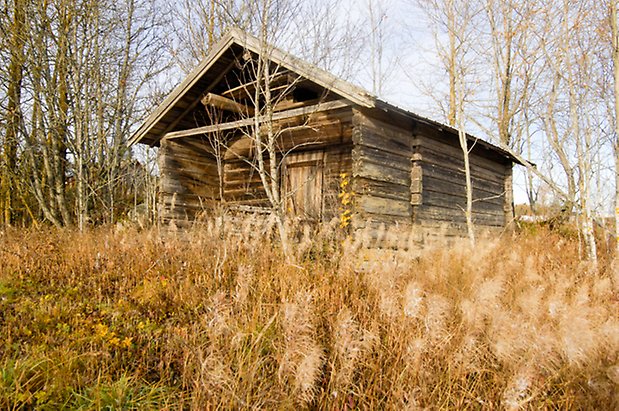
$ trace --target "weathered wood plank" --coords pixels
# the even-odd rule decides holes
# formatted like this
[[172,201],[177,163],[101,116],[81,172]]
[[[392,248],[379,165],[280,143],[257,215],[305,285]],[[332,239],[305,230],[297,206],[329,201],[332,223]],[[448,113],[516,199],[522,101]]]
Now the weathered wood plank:
[[[446,193],[426,188],[424,192],[424,200],[423,205],[444,207],[461,209],[462,206],[466,204],[466,195],[463,193]],[[486,199],[482,197],[473,196],[473,204],[474,210],[486,210],[493,213],[503,213],[503,198],[494,199]]]
[[400,141],[394,140],[389,138],[361,125],[359,126],[353,126],[352,140],[355,145],[359,145],[381,150],[382,151],[403,156],[408,156],[412,155],[412,149],[410,144],[405,144]]
[[[460,198],[466,198],[466,185],[453,182],[448,182],[443,180],[439,180],[425,175],[424,182],[424,191],[430,191],[441,194],[454,196]],[[504,201],[504,193],[502,192],[496,193],[477,188],[474,184],[473,189],[473,201],[483,201],[489,203],[495,204],[498,206],[503,207]]]
[[[214,125],[205,126],[187,130],[183,130],[174,132],[170,132],[164,135],[163,139],[174,139],[229,130],[250,126],[254,124],[255,118],[249,118],[236,121]],[[271,121],[281,120],[294,117],[308,115],[317,112],[349,107],[349,103],[345,100],[337,100],[335,101],[325,102],[310,106],[293,109],[274,113],[271,117]],[[261,123],[267,122],[267,118],[261,115],[258,120]]]
[[351,226],[355,229],[370,227],[378,227],[381,225],[388,227],[394,225],[405,227],[411,226],[411,221],[410,216],[402,216],[381,214],[377,214],[366,212],[359,212],[352,215]]
[[411,209],[410,201],[405,201],[367,195],[360,195],[355,200],[356,210],[362,213],[366,213],[395,216],[408,217],[412,216]]
[[225,188],[224,195],[227,200],[240,200],[246,198],[250,199],[259,198],[263,199],[266,198],[266,193],[263,187],[261,186],[246,187],[238,188]]
[[[346,124],[342,124],[339,120],[332,121],[322,124],[314,124],[312,123],[296,125],[279,132],[277,147],[278,151],[284,153],[293,150],[313,150],[327,146],[346,144],[352,140],[352,132],[350,126]],[[252,149],[255,145],[255,141],[247,135],[235,141],[227,150],[225,156],[225,160],[230,160],[249,157]]]
[[359,127],[373,134],[380,135],[386,139],[400,144],[401,146],[406,147],[410,150],[411,146],[412,146],[413,136],[412,130],[405,128],[400,125],[394,124],[375,118],[366,115],[357,110],[353,111],[353,125],[355,128]]
[[[419,221],[428,220],[455,222],[465,224],[466,220],[464,211],[455,209],[436,206],[430,207],[420,207],[418,211],[417,217]],[[476,225],[504,226],[504,215],[489,215],[474,211],[473,214],[473,220]]]
[[252,116],[254,115],[254,111],[253,107],[249,107],[238,102],[232,99],[225,97],[212,93],[208,93],[203,97],[202,97],[201,101],[204,106],[209,106],[226,111],[230,111],[235,113],[239,113],[245,115]]
[[358,177],[402,185],[408,189],[410,186],[410,173],[406,171],[389,167],[384,165],[375,164],[367,161],[365,162],[358,162],[353,164],[353,177]]
[[[417,136],[415,140],[418,140],[420,145],[419,149],[422,155],[429,151],[450,156],[463,162],[463,153],[460,147],[456,147],[434,140],[421,136]],[[505,170],[505,164],[493,161],[480,155],[474,150],[469,153],[469,161],[471,164],[497,174],[504,174]]]
[[[465,187],[466,183],[464,171],[457,171],[437,165],[424,168],[424,179],[434,180],[453,185],[458,186],[457,190],[461,191],[459,187]],[[490,181],[486,179],[475,176],[471,176],[471,181],[474,188],[485,191],[489,194],[501,194],[504,190],[504,184],[500,184],[495,181]]]
[[377,149],[359,145],[353,148],[352,153],[352,159],[356,162],[362,162],[369,161],[378,164],[384,164],[390,167],[409,172],[411,168],[411,158],[401,154],[394,154]]
[[409,201],[410,193],[409,189],[405,186],[398,184],[358,177],[353,180],[352,185],[353,192],[357,195],[369,195],[403,201]]
[[[441,168],[462,173],[464,169],[463,163],[461,160],[444,154],[425,151],[423,154],[423,159],[421,163],[422,167],[430,172],[432,168]],[[499,174],[471,164],[471,176],[479,179],[488,181],[500,185],[503,180],[503,174]]]
[[168,193],[189,194],[193,194],[212,198],[214,199],[219,198],[219,186],[215,185],[206,184],[199,182],[192,182],[186,181],[180,182],[176,180],[168,178],[162,179],[160,185],[160,191]]
[[173,141],[171,140],[162,141],[160,149],[160,153],[165,154],[171,153],[177,155],[181,155],[203,157],[214,157],[214,151],[212,143],[214,143],[203,137],[195,137],[186,139]]
[[[461,151],[458,135],[455,129],[453,133],[446,129],[442,128],[437,128],[420,122],[414,133],[419,137],[427,139],[428,142],[444,145],[448,145],[457,150]],[[469,140],[469,147],[473,147],[472,156],[479,157],[490,160],[492,162],[507,164],[510,161],[502,155],[491,149],[489,144],[479,138],[476,142]]]

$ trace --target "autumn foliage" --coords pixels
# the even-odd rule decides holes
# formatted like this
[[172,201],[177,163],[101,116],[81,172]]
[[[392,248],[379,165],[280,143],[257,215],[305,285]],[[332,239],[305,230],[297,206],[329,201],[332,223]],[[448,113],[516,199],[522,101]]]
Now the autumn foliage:
[[222,231],[215,223],[182,239],[161,240],[156,231],[138,232],[131,229],[98,229],[83,234],[69,230],[9,231],[0,235],[0,409],[239,409],[308,408],[331,409],[616,409],[619,405],[619,278],[603,263],[596,274],[579,257],[577,241],[541,228],[536,233],[506,234],[501,239],[481,240],[473,251],[466,242],[426,248],[420,254],[363,249],[330,231],[298,237],[295,264],[286,263],[278,246],[256,228],[243,233]]

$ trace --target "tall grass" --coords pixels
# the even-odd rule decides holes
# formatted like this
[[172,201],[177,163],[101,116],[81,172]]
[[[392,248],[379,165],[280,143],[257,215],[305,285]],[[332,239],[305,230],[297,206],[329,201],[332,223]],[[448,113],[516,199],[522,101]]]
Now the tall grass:
[[257,226],[240,233],[224,235],[215,223],[180,240],[160,240],[156,232],[102,229],[79,233],[68,230],[8,231],[0,240],[0,409],[178,409],[309,408],[332,409],[619,409],[619,280],[603,261],[601,271],[592,273],[579,257],[576,241],[545,230],[483,241],[472,251],[466,242],[424,250],[421,255],[373,253],[326,232],[299,234],[298,264],[286,264],[281,252]]

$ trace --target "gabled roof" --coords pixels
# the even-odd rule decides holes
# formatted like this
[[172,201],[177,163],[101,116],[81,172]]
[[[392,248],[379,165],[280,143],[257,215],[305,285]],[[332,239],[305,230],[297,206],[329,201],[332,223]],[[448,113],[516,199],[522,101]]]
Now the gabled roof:
[[[147,118],[129,141],[130,145],[138,142],[155,145],[173,122],[179,118],[179,114],[184,114],[198,103],[201,95],[214,85],[218,80],[219,70],[210,70],[223,60],[225,61],[221,69],[226,70],[226,66],[235,63],[222,57],[236,46],[254,53],[260,53],[261,47],[260,42],[257,38],[237,29],[231,29],[213,48],[209,54],[165,99]],[[368,108],[374,107],[376,98],[363,89],[337,77],[330,73],[276,48],[268,47],[269,58],[273,63],[288,69],[357,105]]]
[[[230,69],[234,67],[241,52],[248,51],[259,54],[262,48],[259,39],[238,29],[231,29],[220,41],[215,44],[209,54],[164,100],[146,119],[129,140],[129,144],[142,143],[156,146],[164,134],[171,131],[181,120],[199,104],[202,96],[218,84]],[[457,130],[447,125],[421,116],[378,99],[367,91],[279,49],[269,46],[268,51],[270,61],[299,75],[350,102],[354,105],[369,109],[376,108],[388,112],[393,112],[450,132],[457,135]],[[514,162],[521,164],[519,160],[506,150],[467,134],[468,138],[488,149],[494,151]]]

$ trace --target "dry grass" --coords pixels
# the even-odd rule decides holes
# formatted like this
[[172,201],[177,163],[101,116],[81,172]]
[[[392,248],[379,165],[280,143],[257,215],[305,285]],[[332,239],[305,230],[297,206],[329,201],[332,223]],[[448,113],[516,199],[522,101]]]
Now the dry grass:
[[257,229],[247,229],[243,235],[226,239],[214,223],[188,241],[160,241],[156,233],[99,229],[88,233],[52,230],[7,232],[0,237],[0,409],[119,409],[237,409],[241,408],[398,409],[619,409],[619,284],[603,261],[600,273],[589,273],[587,264],[579,260],[575,241],[547,231],[482,242],[474,252],[464,243],[425,251],[418,259],[403,254],[360,266],[361,251],[326,233],[299,235],[298,265],[285,264],[280,251]]

